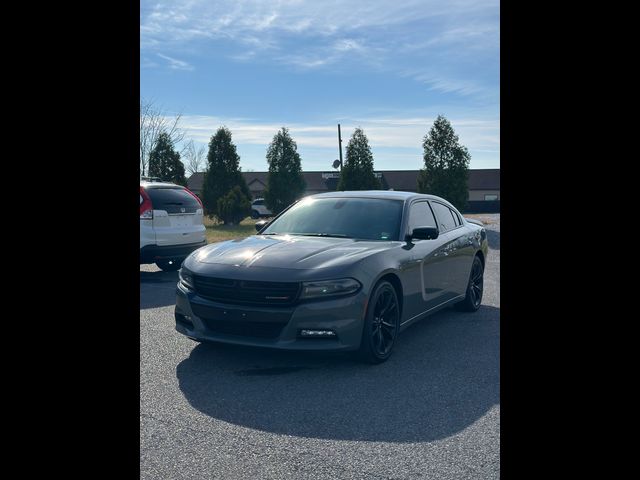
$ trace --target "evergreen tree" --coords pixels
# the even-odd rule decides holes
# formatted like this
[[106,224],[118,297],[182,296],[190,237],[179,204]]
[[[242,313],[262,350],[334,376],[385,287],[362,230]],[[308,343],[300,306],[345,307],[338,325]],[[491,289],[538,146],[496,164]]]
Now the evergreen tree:
[[233,225],[239,223],[251,213],[251,202],[244,194],[239,186],[235,186],[224,196],[219,199],[217,203],[217,207],[218,217],[223,221],[225,225]]
[[306,183],[302,175],[300,156],[297,152],[296,142],[290,136],[287,129],[283,127],[274,137],[268,148],[266,158],[269,165],[269,171],[267,181],[267,187],[265,191],[265,202],[267,206],[274,214],[278,214],[296,200],[301,197],[306,188]]
[[439,115],[423,141],[425,167],[420,172],[418,179],[418,192],[431,194],[439,196],[447,200],[462,212],[466,207],[468,196],[468,189],[467,184],[470,155],[466,147],[459,144],[459,138],[455,133],[449,121],[443,116]]
[[174,150],[173,144],[169,135],[163,132],[158,136],[158,140],[154,149],[150,152],[149,159],[149,175],[152,177],[158,177],[163,181],[172,182],[177,184],[186,186],[186,182],[184,165],[180,160],[180,154]]
[[229,193],[237,185],[245,197],[252,198],[239,166],[240,158],[236,151],[236,147],[233,143],[231,131],[222,125],[210,139],[207,160],[207,169],[205,173],[202,194],[202,200],[208,216],[212,218],[218,215],[218,200]]
[[373,157],[367,138],[362,129],[356,128],[346,147],[346,159],[340,175],[340,180],[338,184],[337,190],[372,190],[381,189],[380,183],[374,174]]

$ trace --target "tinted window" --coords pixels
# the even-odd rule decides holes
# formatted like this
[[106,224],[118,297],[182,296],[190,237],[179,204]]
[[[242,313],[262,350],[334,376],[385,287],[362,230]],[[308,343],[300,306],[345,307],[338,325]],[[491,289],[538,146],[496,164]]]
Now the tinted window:
[[164,210],[171,214],[190,213],[194,213],[197,209],[201,208],[197,199],[182,188],[147,188],[146,191],[151,199],[154,210]]
[[297,235],[314,234],[318,236],[334,236],[373,240],[398,240],[403,204],[401,200],[395,200],[364,198],[309,198],[298,203],[273,222],[263,233],[273,233]]
[[462,225],[461,219],[460,218],[458,214],[454,211],[450,209],[450,211],[454,219],[455,225],[458,226]]
[[440,232],[444,232],[452,229],[456,227],[452,212],[449,208],[442,204],[433,202],[431,204],[438,220],[438,225]]
[[409,220],[409,233],[416,227],[436,227],[436,222],[432,212],[427,202],[426,201],[412,204],[410,209]]
[[253,202],[253,205],[264,205],[264,200],[257,200]]

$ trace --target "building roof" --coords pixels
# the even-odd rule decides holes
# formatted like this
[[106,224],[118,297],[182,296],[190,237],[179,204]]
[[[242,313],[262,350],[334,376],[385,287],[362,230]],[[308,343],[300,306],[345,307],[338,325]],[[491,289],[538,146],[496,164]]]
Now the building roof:
[[241,172],[244,178],[248,185],[255,181],[262,183],[266,187],[268,180],[267,181],[268,176],[268,172]]
[[196,172],[189,177],[187,181],[188,187],[191,191],[201,192],[204,179],[204,172]]
[[[402,191],[415,192],[417,188],[417,181],[419,170],[385,170],[380,172],[382,176],[382,188]],[[500,190],[500,169],[469,169],[468,190]],[[306,191],[334,191],[337,186],[338,178],[324,178],[322,173],[335,173],[337,172],[303,171],[303,176],[307,184]],[[266,187],[268,172],[241,172],[251,190],[252,183],[260,182]],[[188,188],[193,191],[200,192],[202,188],[204,172],[196,172],[188,180]]]

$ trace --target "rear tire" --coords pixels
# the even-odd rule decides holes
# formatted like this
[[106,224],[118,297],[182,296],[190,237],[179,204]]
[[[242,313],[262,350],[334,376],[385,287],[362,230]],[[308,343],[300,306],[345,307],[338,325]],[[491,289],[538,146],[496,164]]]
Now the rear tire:
[[157,261],[156,264],[161,270],[169,272],[172,271],[177,271],[180,267],[182,263],[183,259],[171,259],[167,260]]
[[396,291],[388,281],[382,281],[376,287],[370,298],[364,324],[359,353],[360,358],[367,363],[378,364],[387,360],[391,355],[399,331],[400,319],[400,309]]
[[484,268],[482,262],[478,256],[476,256],[473,261],[469,279],[467,287],[465,299],[455,305],[456,308],[461,311],[474,312],[478,310],[481,304],[483,291],[483,278]]

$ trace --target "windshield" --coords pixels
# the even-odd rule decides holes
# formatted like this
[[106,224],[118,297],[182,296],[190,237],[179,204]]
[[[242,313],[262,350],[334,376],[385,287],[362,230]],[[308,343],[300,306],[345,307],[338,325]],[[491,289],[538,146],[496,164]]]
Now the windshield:
[[346,198],[309,198],[299,202],[274,221],[262,234],[280,234],[337,237],[372,240],[398,240],[403,205],[403,201],[371,198]]

